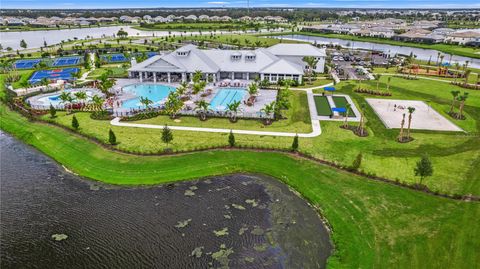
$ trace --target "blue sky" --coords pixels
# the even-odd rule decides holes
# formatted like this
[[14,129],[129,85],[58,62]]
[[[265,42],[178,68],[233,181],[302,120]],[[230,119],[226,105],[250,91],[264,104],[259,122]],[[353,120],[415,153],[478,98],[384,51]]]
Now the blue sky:
[[[158,0],[143,0],[139,1],[125,0],[62,0],[50,1],[28,0],[2,0],[0,8],[56,8],[63,9],[86,8],[115,8],[138,7],[246,7],[246,0],[176,0],[172,1]],[[255,7],[332,7],[359,8],[480,8],[480,2],[477,0],[378,0],[330,0],[326,1],[306,0],[250,0],[250,6]]]

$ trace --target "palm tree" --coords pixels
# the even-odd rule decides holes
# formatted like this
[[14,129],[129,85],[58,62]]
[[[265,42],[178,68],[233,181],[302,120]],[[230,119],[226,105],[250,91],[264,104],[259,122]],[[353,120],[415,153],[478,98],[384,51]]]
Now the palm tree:
[[227,106],[227,110],[230,114],[230,118],[231,122],[236,122],[237,120],[237,114],[239,110],[239,107],[241,103],[240,101],[236,101],[229,103]]
[[389,76],[387,79],[387,93],[389,90],[391,81],[391,77]]
[[59,97],[59,98],[64,104],[66,110],[68,113],[68,108],[67,103],[71,103],[73,100],[72,96],[71,96],[70,92],[62,91],[62,92]]
[[165,104],[165,107],[166,111],[170,116],[173,120],[175,118],[177,114],[183,106],[183,102],[179,97],[178,93],[174,92],[170,92],[170,93],[167,98],[167,100]]
[[463,119],[463,112],[465,103],[468,97],[469,92],[464,92],[464,94],[457,97],[457,100],[460,101],[459,112],[457,115],[457,119]]
[[457,79],[459,76],[460,69],[460,65],[457,61],[455,64],[455,70],[456,68],[455,75],[454,83],[456,83]]
[[453,113],[453,110],[455,106],[457,96],[460,94],[460,91],[451,91],[451,93],[453,97],[452,103],[450,109],[450,113]]
[[73,72],[72,71],[71,76],[73,80],[74,88],[76,85],[76,81],[81,78],[81,73],[79,72]]
[[408,139],[410,139],[410,131],[411,127],[412,115],[415,110],[415,108],[413,107],[409,107],[407,108],[408,110],[409,115],[408,119],[407,136]]
[[186,82],[182,82],[179,87],[176,88],[177,93],[181,96],[182,95],[184,95],[187,89],[188,85]]
[[275,101],[272,102],[268,104],[265,104],[264,109],[263,107],[260,111],[264,112],[266,116],[265,121],[265,125],[267,125],[271,124],[271,119],[270,117],[273,112],[274,112],[275,108]]
[[314,69],[318,62],[318,61],[319,60],[312,56],[306,56],[302,59],[306,64],[307,62],[308,68],[308,72],[307,72],[309,76],[309,84],[313,83],[312,82],[312,78]]
[[97,95],[95,95],[92,97],[92,101],[96,109],[101,111],[103,110],[102,106],[104,101],[105,100]]
[[153,104],[153,101],[146,97],[140,96],[140,103],[146,107],[146,109],[149,109],[151,104]]
[[209,110],[210,103],[209,103],[203,99],[196,102],[196,106],[195,110],[197,110],[200,118],[200,120],[205,121],[207,118],[207,114],[210,109]]
[[44,87],[45,85],[45,89],[47,92],[49,88],[49,84],[50,82],[48,78],[43,78],[41,79],[41,83]]
[[468,82],[468,77],[470,76],[471,70],[467,70],[466,72],[465,70],[464,84],[467,84]]
[[82,91],[79,91],[77,92],[74,93],[75,98],[81,103],[82,110],[84,106],[84,102],[83,101],[87,99],[87,95],[86,92]]
[[343,127],[346,128],[348,128],[348,118],[351,107],[351,106],[348,102],[345,107],[346,109],[346,111],[344,116],[345,120],[344,118],[344,123]]
[[360,120],[358,128],[357,127],[357,132],[358,132],[360,136],[364,136],[365,124],[365,120],[364,113],[366,106],[363,102],[361,105],[360,116]]
[[205,89],[206,85],[206,82],[202,81],[198,82],[197,82],[193,84],[192,92],[195,94],[197,94]]
[[376,85],[376,89],[378,92],[379,88],[379,84],[381,76],[380,74],[375,74],[374,77],[377,82]]
[[251,83],[248,87],[248,92],[250,96],[251,97],[249,98],[254,97],[253,100],[254,102],[255,96],[256,96],[258,92],[258,88],[256,83]]
[[402,117],[400,132],[398,138],[399,141],[402,142],[403,142],[404,134],[404,130],[405,118],[405,114],[403,114],[403,119]]

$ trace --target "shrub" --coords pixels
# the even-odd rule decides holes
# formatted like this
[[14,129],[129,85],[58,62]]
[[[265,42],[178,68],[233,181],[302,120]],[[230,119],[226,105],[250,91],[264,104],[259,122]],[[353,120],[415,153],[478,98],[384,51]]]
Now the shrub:
[[230,147],[234,147],[235,145],[235,137],[231,129],[229,136],[228,137],[228,142],[230,146]]
[[78,130],[79,126],[80,126],[78,121],[75,115],[72,117],[72,124],[71,122],[72,127],[76,130]]
[[54,108],[52,104],[50,104],[50,106],[49,110],[50,116],[51,118],[55,118],[56,116],[56,111],[55,106]]
[[297,151],[299,147],[298,134],[296,134],[293,140],[292,145],[291,147],[293,151]]
[[353,162],[351,167],[352,169],[352,170],[356,171],[360,168],[362,161],[363,156],[362,153],[359,153],[356,158]]
[[116,143],[116,138],[115,134],[112,130],[111,128],[109,131],[109,142],[111,145],[115,145],[117,142]]

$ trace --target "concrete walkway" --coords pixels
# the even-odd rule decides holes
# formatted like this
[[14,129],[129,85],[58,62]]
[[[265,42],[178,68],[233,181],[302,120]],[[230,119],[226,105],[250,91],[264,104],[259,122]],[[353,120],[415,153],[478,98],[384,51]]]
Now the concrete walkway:
[[[175,126],[169,125],[168,127],[173,130],[189,131],[200,132],[223,133],[230,133],[231,130],[234,134],[257,135],[275,136],[288,137],[294,137],[297,133],[285,132],[276,132],[262,131],[229,129],[213,128],[196,127],[180,126]],[[109,123],[114,126],[129,127],[137,128],[158,129],[162,129],[165,127],[162,125],[146,124],[131,123],[125,122],[120,122],[120,118],[116,117]],[[298,136],[307,138],[310,137],[315,137],[321,135],[321,130],[320,126],[319,121],[312,121],[312,127],[313,131],[310,133],[298,133]]]

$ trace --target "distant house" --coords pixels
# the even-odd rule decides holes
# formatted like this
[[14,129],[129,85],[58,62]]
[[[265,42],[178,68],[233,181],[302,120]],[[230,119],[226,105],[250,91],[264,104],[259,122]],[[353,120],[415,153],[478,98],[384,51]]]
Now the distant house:
[[272,83],[276,83],[281,79],[292,79],[301,82],[305,71],[310,69],[302,59],[306,56],[312,56],[318,59],[318,63],[315,69],[318,72],[324,72],[325,54],[324,50],[315,47],[309,44],[278,44],[269,48],[260,48],[253,50],[222,50],[218,49],[206,50],[200,49],[193,45],[186,45],[172,52],[161,55],[154,56],[147,60],[133,66],[128,70],[130,78],[138,78],[142,81],[165,81],[169,82],[190,81],[193,79],[193,74],[198,70],[202,72],[205,77],[209,76],[215,82],[225,79],[251,80],[256,79],[267,80]]
[[415,42],[420,43],[425,43],[430,44],[441,43],[445,40],[444,36],[433,33],[431,31],[424,29],[414,29],[402,34],[393,36],[393,39],[399,41]]
[[447,42],[449,43],[462,45],[479,46],[480,46],[480,32],[470,31],[464,31],[462,32],[456,32],[448,35],[446,39]]
[[211,18],[207,15],[200,15],[198,18],[198,20],[203,21],[209,21],[210,19]]
[[196,21],[198,19],[196,15],[189,15],[185,17],[184,20],[187,21]]

